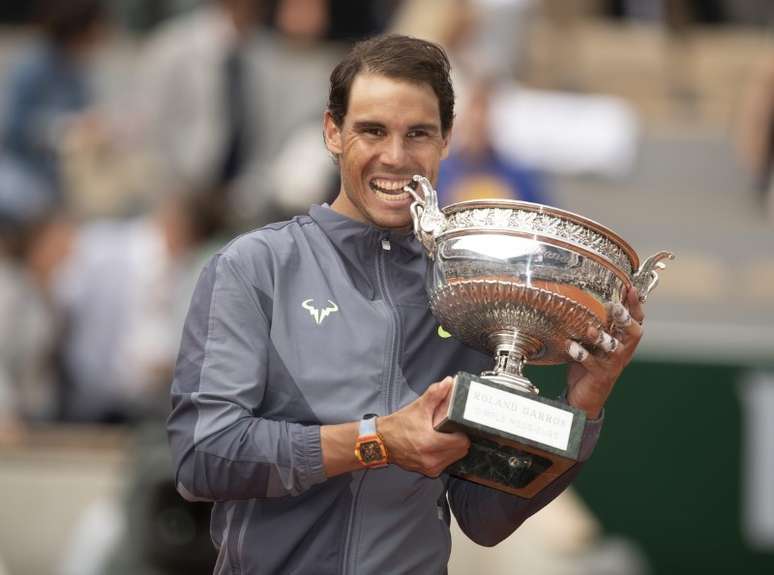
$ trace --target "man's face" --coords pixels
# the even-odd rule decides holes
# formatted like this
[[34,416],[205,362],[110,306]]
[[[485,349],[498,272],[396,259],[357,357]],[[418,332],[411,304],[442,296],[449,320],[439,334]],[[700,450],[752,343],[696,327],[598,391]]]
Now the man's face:
[[435,185],[441,159],[447,156],[448,138],[442,135],[438,100],[429,84],[416,84],[376,74],[362,73],[356,76],[351,87],[347,112],[341,126],[336,126],[330,113],[325,114],[324,129],[327,146],[330,152],[338,156],[341,179],[341,189],[331,208],[357,221],[370,223],[381,228],[405,228],[411,226],[410,205],[413,198],[402,188],[410,183],[414,174],[424,175]]

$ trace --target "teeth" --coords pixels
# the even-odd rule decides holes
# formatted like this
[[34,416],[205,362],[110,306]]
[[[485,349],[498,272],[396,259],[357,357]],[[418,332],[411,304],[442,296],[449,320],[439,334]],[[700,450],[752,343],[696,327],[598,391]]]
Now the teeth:
[[378,198],[387,201],[402,201],[408,199],[410,193],[406,192],[403,192],[399,194],[394,193],[387,193],[380,191],[377,189],[375,193]]
[[379,178],[374,178],[370,183],[371,187],[376,191],[387,193],[395,193],[401,191],[405,186],[410,184],[413,180],[409,179],[394,180]]

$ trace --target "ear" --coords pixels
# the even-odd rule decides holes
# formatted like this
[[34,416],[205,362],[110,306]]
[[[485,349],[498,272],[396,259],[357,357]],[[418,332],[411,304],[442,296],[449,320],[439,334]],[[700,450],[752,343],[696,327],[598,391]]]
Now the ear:
[[330,153],[336,156],[340,155],[342,151],[342,138],[341,129],[336,124],[330,112],[326,111],[324,114],[323,131],[326,147]]
[[450,127],[447,132],[445,136],[443,136],[443,146],[441,156],[441,161],[447,158],[449,154],[449,149],[452,132],[452,128]]

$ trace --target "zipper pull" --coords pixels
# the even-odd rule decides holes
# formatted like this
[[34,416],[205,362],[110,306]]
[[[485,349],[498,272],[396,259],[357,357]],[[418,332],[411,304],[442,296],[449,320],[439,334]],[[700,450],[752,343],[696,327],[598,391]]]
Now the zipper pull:
[[381,242],[382,249],[385,251],[390,251],[391,249],[391,245],[389,240],[387,239],[382,239]]

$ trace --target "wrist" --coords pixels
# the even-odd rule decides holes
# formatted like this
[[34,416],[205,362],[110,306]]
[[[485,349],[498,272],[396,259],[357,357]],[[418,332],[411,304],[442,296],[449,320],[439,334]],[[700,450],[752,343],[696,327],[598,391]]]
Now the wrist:
[[366,468],[374,468],[383,467],[388,464],[388,451],[382,436],[377,429],[377,421],[379,418],[374,414],[366,414],[359,423],[358,435],[354,451],[356,458],[361,465]]
[[388,458],[392,463],[395,453],[396,455],[395,448],[397,444],[396,439],[396,430],[399,423],[395,418],[395,414],[389,414],[391,415],[379,416],[377,424],[379,433],[384,443],[388,453]]

